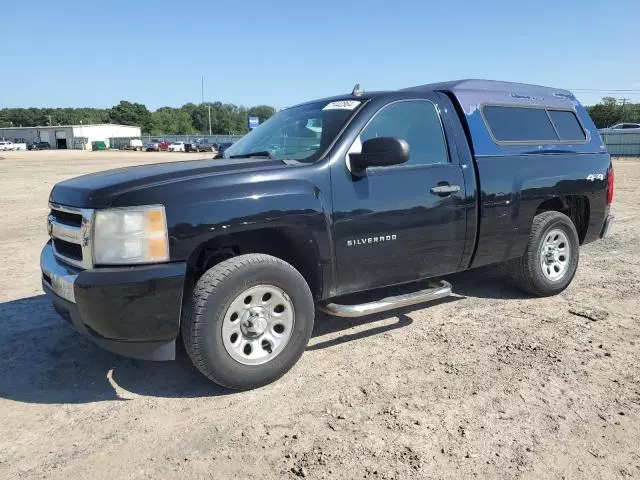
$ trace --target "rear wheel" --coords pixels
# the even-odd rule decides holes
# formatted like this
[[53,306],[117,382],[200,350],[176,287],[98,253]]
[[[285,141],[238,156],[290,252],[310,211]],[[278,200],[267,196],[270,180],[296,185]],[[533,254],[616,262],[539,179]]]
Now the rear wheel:
[[508,271],[521,288],[534,295],[541,296],[547,296],[557,294],[563,290],[571,283],[579,263],[579,238],[573,222],[565,215],[556,211],[548,211],[537,215],[534,219],[527,247],[523,256],[508,263]]
[[229,388],[240,389],[254,388],[274,381],[286,373],[297,361],[303,353],[312,332],[315,313],[313,299],[307,283],[299,272],[289,264],[275,257],[261,254],[250,254],[231,258],[216,265],[207,271],[198,281],[183,317],[182,334],[186,349],[195,366],[212,381]]

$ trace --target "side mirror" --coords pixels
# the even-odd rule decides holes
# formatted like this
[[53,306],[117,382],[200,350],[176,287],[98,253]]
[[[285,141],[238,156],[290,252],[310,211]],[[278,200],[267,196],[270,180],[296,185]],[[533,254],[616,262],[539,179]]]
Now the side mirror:
[[379,166],[390,166],[405,163],[409,159],[410,151],[408,143],[403,139],[392,137],[379,137],[367,140],[363,143],[361,153],[353,153],[349,155],[350,163],[352,169],[362,171],[368,167]]

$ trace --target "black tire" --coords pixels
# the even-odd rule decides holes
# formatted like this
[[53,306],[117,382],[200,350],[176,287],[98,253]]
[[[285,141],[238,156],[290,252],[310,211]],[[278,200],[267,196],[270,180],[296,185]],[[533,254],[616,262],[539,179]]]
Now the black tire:
[[[294,366],[304,351],[312,333],[315,314],[313,298],[305,279],[293,266],[275,257],[262,254],[249,254],[230,258],[210,268],[198,281],[183,313],[181,331],[186,350],[193,363],[204,375],[217,384],[233,389],[250,389],[265,385],[278,379]],[[283,290],[291,300],[295,314],[291,337],[282,351],[269,362],[258,365],[245,365],[232,358],[225,348],[222,337],[222,325],[225,313],[235,298],[250,287],[267,283]]]
[[[538,296],[549,296],[557,294],[567,288],[575,275],[579,262],[579,238],[575,226],[569,217],[557,211],[547,211],[535,216],[529,238],[528,244],[523,256],[510,261],[507,265],[507,271],[521,289],[529,293]],[[545,276],[541,262],[542,249],[546,236],[553,230],[561,230],[566,236],[570,249],[567,259],[568,263],[563,275],[555,280],[551,280]]]

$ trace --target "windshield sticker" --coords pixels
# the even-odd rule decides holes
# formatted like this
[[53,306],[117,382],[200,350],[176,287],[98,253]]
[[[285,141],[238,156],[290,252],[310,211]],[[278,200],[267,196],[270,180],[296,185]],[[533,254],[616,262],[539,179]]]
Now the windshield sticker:
[[354,100],[343,100],[341,101],[335,101],[330,103],[325,106],[322,110],[333,110],[337,109],[342,110],[353,110],[362,102]]

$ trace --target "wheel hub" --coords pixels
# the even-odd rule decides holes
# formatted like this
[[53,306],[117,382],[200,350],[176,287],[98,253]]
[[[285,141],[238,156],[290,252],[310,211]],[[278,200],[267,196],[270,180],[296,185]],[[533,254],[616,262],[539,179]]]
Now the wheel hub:
[[294,305],[288,295],[280,288],[266,283],[248,288],[242,292],[230,303],[223,318],[222,329],[223,344],[228,354],[237,362],[247,365],[259,365],[269,362],[283,351],[291,338],[295,321]]
[[553,246],[548,246],[546,251],[545,258],[547,264],[552,264],[559,261],[560,255],[559,249],[557,247]]
[[268,323],[268,314],[263,307],[253,307],[245,313],[241,322],[240,329],[243,335],[249,338],[257,338],[263,335],[267,329]]
[[545,236],[540,253],[540,262],[543,274],[549,281],[558,281],[563,278],[565,274],[569,269],[569,262],[571,249],[568,238],[564,231],[557,229],[551,229]]

